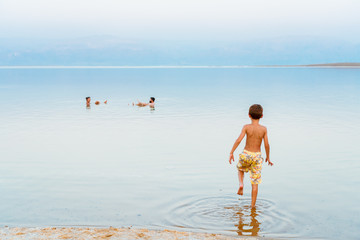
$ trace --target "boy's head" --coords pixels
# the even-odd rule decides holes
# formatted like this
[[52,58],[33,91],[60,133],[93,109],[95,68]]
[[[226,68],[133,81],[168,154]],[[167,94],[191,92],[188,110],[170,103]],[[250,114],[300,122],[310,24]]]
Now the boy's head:
[[249,114],[252,119],[260,119],[263,115],[263,109],[261,105],[259,104],[252,104],[254,105],[250,106],[249,110]]
[[151,97],[149,102],[152,103],[156,102],[155,101],[155,98],[153,97]]
[[90,97],[86,97],[86,102],[88,102],[89,103],[91,99]]

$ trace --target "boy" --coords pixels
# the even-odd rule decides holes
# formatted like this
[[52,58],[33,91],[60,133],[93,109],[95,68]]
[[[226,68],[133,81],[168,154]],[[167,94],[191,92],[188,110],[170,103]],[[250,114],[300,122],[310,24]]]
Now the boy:
[[239,156],[239,163],[237,164],[239,181],[240,185],[238,191],[238,195],[243,195],[243,186],[244,172],[250,171],[250,178],[252,186],[252,196],[251,207],[254,208],[256,202],[258,190],[258,184],[261,183],[261,172],[263,159],[261,156],[261,145],[263,138],[266,152],[266,161],[271,167],[273,164],[270,160],[269,154],[270,148],[268,140],[267,131],[266,127],[259,124],[259,120],[263,117],[263,110],[262,106],[258,104],[253,104],[249,109],[249,116],[251,120],[251,124],[244,125],[240,135],[237,140],[236,140],[230,153],[229,161],[230,165],[234,159],[233,153],[241,142],[246,134],[246,143],[245,147],[243,151]]
[[138,101],[138,102],[137,104],[133,103],[132,102],[133,107],[135,105],[141,107],[149,106],[150,108],[154,108],[155,106],[155,98],[153,97],[151,97],[149,101],[149,103],[145,103]]

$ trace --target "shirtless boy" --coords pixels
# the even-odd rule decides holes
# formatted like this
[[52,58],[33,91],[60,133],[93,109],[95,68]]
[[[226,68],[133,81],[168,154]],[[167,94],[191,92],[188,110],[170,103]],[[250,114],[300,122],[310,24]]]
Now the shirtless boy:
[[249,109],[249,116],[251,120],[251,124],[244,125],[240,135],[237,140],[236,140],[230,153],[229,161],[230,165],[234,160],[233,154],[236,149],[246,135],[246,143],[245,147],[243,151],[239,156],[239,163],[237,164],[239,181],[240,185],[238,191],[238,195],[243,195],[243,186],[244,172],[250,172],[250,179],[252,186],[252,195],[251,207],[254,208],[256,202],[258,190],[258,186],[261,182],[261,172],[263,159],[261,156],[261,144],[263,139],[266,153],[266,162],[271,166],[274,164],[271,161],[269,156],[270,148],[268,140],[267,129],[263,126],[259,124],[259,120],[263,117],[263,110],[262,106],[258,104],[253,104]]
[[153,97],[151,97],[149,101],[149,103],[145,103],[138,101],[138,102],[137,104],[133,103],[132,102],[133,107],[135,105],[141,107],[149,106],[150,108],[154,108],[155,106],[155,98]]

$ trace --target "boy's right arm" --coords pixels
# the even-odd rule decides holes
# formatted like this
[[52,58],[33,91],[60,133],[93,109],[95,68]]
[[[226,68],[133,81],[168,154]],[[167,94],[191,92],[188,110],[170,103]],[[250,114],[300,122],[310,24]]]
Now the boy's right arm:
[[230,153],[229,161],[230,165],[234,160],[234,158],[233,153],[241,142],[244,137],[246,133],[246,126],[244,126],[239,137],[238,138],[235,142],[232,149]]
[[268,162],[268,164],[272,166],[273,164],[270,160],[270,147],[268,139],[267,128],[264,135],[264,143],[266,154],[266,160],[264,161]]

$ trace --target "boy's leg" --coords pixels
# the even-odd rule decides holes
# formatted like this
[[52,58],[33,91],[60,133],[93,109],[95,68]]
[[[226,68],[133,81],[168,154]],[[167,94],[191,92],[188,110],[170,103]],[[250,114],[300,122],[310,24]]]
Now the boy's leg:
[[252,198],[251,207],[254,208],[256,203],[258,191],[258,184],[252,184],[252,196],[251,194]]
[[258,184],[260,184],[262,182],[261,177],[262,164],[262,160],[261,156],[256,156],[255,160],[254,158],[254,163],[251,167],[250,172],[250,178],[252,185],[252,200],[251,207],[254,208],[256,203],[258,191]]
[[243,186],[244,172],[239,170],[238,171],[239,183],[239,187],[237,195],[238,194],[239,195],[243,195]]

